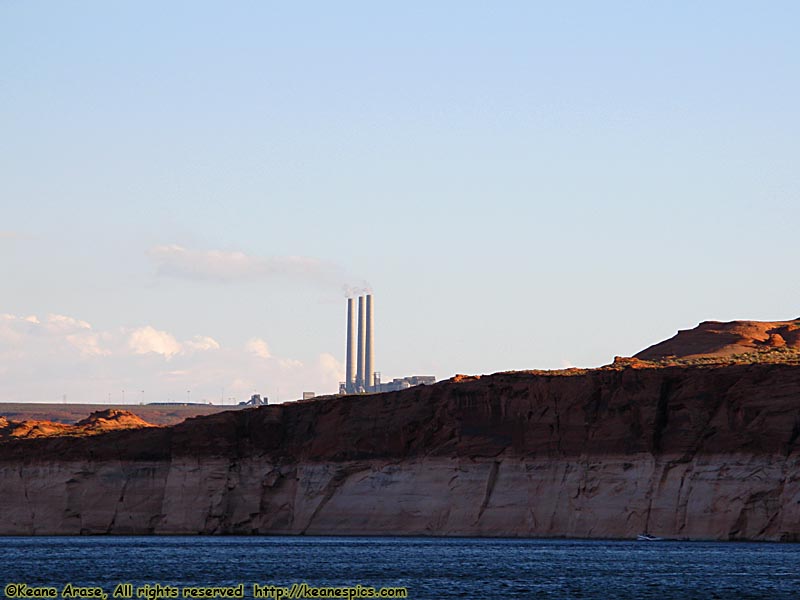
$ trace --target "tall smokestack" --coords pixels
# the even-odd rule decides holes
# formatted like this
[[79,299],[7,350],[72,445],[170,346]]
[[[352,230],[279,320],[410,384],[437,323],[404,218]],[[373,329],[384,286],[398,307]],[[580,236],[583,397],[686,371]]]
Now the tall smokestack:
[[347,298],[347,335],[346,362],[346,385],[345,389],[347,393],[355,393],[355,374],[356,368],[354,339],[355,337],[355,325],[354,302],[353,298]]
[[358,344],[357,348],[358,354],[357,359],[356,392],[362,392],[365,386],[365,324],[365,314],[364,297],[359,295],[358,302]]
[[366,391],[372,391],[374,384],[374,326],[373,303],[373,297],[371,293],[366,296],[366,341],[365,364],[365,385]]

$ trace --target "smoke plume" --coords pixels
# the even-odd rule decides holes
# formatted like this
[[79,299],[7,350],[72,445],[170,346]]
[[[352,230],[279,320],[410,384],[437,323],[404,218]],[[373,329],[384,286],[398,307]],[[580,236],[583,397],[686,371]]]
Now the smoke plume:
[[149,250],[148,254],[155,264],[157,276],[199,281],[211,281],[227,283],[249,281],[286,281],[342,289],[346,295],[362,293],[370,288],[366,282],[352,283],[353,279],[341,266],[331,262],[311,257],[301,256],[276,256],[264,257],[251,255],[238,251],[208,250],[194,250],[175,244],[155,246]]

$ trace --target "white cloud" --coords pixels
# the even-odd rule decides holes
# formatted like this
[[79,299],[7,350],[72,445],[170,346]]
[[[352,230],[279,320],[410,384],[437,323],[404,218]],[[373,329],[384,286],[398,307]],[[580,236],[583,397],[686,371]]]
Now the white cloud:
[[162,355],[168,358],[181,352],[182,348],[181,344],[170,334],[166,332],[157,330],[149,325],[135,330],[130,334],[128,341],[128,345],[131,350],[137,354],[141,354],[154,353]]
[[302,391],[315,391],[319,394],[335,392],[343,375],[343,368],[333,355],[326,353],[308,356],[275,356],[264,339],[255,337],[238,346],[226,346],[208,335],[196,335],[183,341],[171,332],[149,325],[129,329],[123,326],[97,331],[86,321],[71,316],[54,314],[45,316],[0,314],[0,402],[26,401],[59,402],[65,393],[72,402],[122,402],[122,390],[127,390],[126,402],[184,400],[191,389],[191,401],[218,403],[223,397],[226,403],[248,399],[253,392],[271,396],[271,402],[297,399]]
[[177,370],[174,370],[164,373],[165,378],[166,377],[175,379],[180,378],[184,378],[190,375],[192,371],[185,369],[181,369]]
[[188,349],[194,351],[207,351],[220,349],[220,345],[213,337],[196,335],[192,340],[185,342],[184,346]]
[[264,359],[268,359],[272,357],[267,343],[263,339],[257,338],[252,338],[247,343],[245,347],[247,351],[254,355]]
[[65,337],[66,341],[76,348],[83,356],[107,356],[111,354],[111,350],[107,348],[102,348],[100,341],[102,336],[95,334],[70,334]]
[[[45,327],[49,332],[56,333],[64,333],[91,329],[91,325],[88,322],[64,315],[54,314],[48,314],[45,323]],[[35,315],[31,315],[24,320],[33,323],[39,323],[38,319]]]
[[171,334],[165,331],[157,330],[151,326],[145,326],[133,330],[128,336],[128,348],[137,354],[144,354],[153,353],[161,355],[168,359],[180,354],[218,350],[222,347],[213,337],[197,335],[190,340],[181,343]]
[[284,370],[297,369],[303,367],[303,362],[295,359],[288,359],[284,358],[278,360],[278,364],[280,368]]
[[30,322],[25,319],[8,314],[2,314],[0,317],[0,342],[4,342],[10,344],[18,342],[22,338],[22,333],[20,330],[20,322]]
[[[87,321],[60,314],[49,314],[41,320],[37,315],[19,316],[8,314],[0,314],[0,345],[5,344],[13,347],[15,355],[30,353],[55,353],[76,350],[81,357],[122,356],[130,353],[142,355],[152,353],[170,358],[178,354],[220,350],[220,344],[213,337],[198,335],[182,343],[171,334],[148,325],[131,330],[122,328],[113,331],[95,332]],[[6,354],[13,349],[8,347]]]
[[59,340],[64,340],[76,346],[84,346],[89,343],[89,338],[93,337],[91,326],[88,322],[63,315],[55,314],[48,314],[42,322],[36,315],[30,315],[23,317],[4,313],[0,318],[0,342],[13,343],[19,343],[30,336],[40,339]]
[[328,353],[321,353],[318,359],[318,362],[322,375],[327,379],[335,383],[337,383],[345,378],[345,372],[344,365],[332,355]]

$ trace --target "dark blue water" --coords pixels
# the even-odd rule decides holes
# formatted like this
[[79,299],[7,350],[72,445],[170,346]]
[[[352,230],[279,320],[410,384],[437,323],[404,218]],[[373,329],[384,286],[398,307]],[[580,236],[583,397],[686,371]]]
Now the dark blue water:
[[61,587],[66,583],[102,586],[110,595],[116,583],[220,586],[244,583],[246,596],[251,596],[251,583],[282,585],[305,582],[313,586],[338,586],[407,587],[409,599],[477,598],[482,599],[539,598],[634,598],[681,599],[800,598],[800,545],[776,544],[470,539],[390,538],[184,537],[21,537],[0,539],[0,591],[10,582]]

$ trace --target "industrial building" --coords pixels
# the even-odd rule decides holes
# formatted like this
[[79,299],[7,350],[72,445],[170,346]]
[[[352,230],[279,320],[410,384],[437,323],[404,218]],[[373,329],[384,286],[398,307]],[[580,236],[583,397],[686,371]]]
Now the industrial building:
[[376,373],[372,391],[377,392],[382,392],[397,391],[418,385],[431,385],[436,381],[434,376],[410,376],[402,378],[394,378],[391,382],[381,383],[380,378],[380,374]]
[[262,398],[260,394],[253,394],[249,401],[243,401],[239,402],[239,406],[263,406],[268,405],[268,398],[266,395]]
[[347,298],[346,345],[346,382],[340,382],[339,394],[358,394],[362,393],[396,391],[419,385],[435,384],[435,376],[412,376],[394,379],[390,382],[380,383],[380,373],[375,372],[374,353],[374,306],[372,293],[357,298],[358,312],[356,316],[354,298]]

